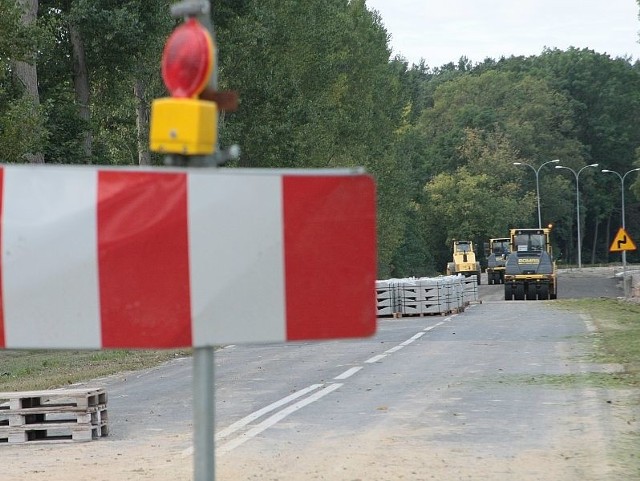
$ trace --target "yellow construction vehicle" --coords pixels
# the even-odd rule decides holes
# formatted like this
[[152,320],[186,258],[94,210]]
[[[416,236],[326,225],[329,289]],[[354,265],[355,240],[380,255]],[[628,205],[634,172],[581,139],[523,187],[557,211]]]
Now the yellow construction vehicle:
[[478,285],[481,284],[481,269],[480,264],[476,259],[475,247],[472,241],[462,241],[453,239],[453,262],[449,262],[447,265],[447,275],[455,275],[459,274],[467,277],[476,276]]
[[505,300],[544,300],[557,298],[557,268],[553,255],[550,240],[551,229],[547,228],[532,229],[510,229],[510,252],[505,267]]
[[488,244],[485,244],[485,254],[487,257],[487,268],[486,270],[488,283],[489,285],[498,284],[504,284],[504,276],[506,261],[508,255],[510,251],[510,240],[509,236],[504,238],[491,238]]

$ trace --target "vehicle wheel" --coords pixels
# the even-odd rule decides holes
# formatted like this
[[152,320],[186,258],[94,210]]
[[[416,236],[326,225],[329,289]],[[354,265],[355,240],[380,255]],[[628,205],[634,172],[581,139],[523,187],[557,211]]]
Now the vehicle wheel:
[[524,284],[521,283],[516,285],[515,294],[515,300],[524,300],[525,298],[525,291]]
[[545,284],[544,284],[540,286],[540,289],[538,294],[538,298],[541,300],[548,300],[549,298],[549,286]]
[[510,284],[506,284],[505,287],[504,292],[505,290],[505,300],[512,300],[513,296],[513,292],[512,287]]
[[536,291],[536,287],[535,284],[530,284],[527,286],[526,295],[526,299],[529,300],[536,300],[537,295]]

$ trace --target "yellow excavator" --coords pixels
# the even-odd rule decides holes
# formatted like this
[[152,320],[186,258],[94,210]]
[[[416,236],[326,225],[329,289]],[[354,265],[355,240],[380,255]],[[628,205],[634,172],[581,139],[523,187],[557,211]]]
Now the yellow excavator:
[[464,240],[457,240],[453,239],[453,262],[449,262],[447,265],[447,275],[457,275],[459,274],[468,277],[476,276],[478,285],[481,285],[481,269],[480,264],[476,258],[475,248],[472,241]]

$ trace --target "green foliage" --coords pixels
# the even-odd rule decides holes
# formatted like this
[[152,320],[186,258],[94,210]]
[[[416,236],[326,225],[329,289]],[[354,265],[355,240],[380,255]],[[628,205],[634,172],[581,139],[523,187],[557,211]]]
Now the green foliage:
[[23,9],[16,0],[0,0],[0,71],[0,159],[5,162],[24,162],[28,153],[41,152],[49,135],[46,125],[47,121],[46,111],[32,98],[26,97],[21,83],[15,76],[15,67],[17,62],[35,63],[38,49],[43,41],[43,33],[37,24],[25,25],[21,20]]
[[[319,167],[369,164],[369,158],[388,146],[393,130],[392,122],[399,114],[391,109],[399,88],[397,79],[392,76],[388,64],[389,53],[384,31],[374,23],[363,2],[346,2],[342,1],[284,2],[274,0],[254,2],[248,15],[234,19],[226,30],[220,32],[221,46],[221,78],[228,80],[230,88],[240,91],[242,103],[240,111],[225,122],[224,140],[237,142],[244,147],[242,166]],[[227,61],[227,52],[233,52],[232,61]],[[388,102],[380,103],[379,98],[386,98]]]
[[[428,226],[435,232],[430,237],[430,250],[434,253],[437,266],[443,266],[450,255],[449,246],[451,238],[471,238],[480,244],[489,238],[506,235],[509,227],[537,225],[536,188],[533,173],[512,165],[516,161],[536,165],[561,153],[572,159],[580,159],[581,145],[574,139],[571,103],[563,94],[553,91],[547,82],[531,76],[493,70],[487,70],[474,74],[458,75],[436,87],[433,94],[433,105],[425,109],[414,127],[413,139],[422,139],[421,155],[413,170],[426,186],[426,197],[415,196],[417,201],[423,203]],[[541,176],[541,196],[545,196],[545,222],[556,223],[563,213],[559,210],[570,200],[570,192],[567,188],[557,189],[558,184]]]
[[11,163],[21,163],[25,161],[25,153],[39,151],[45,143],[49,133],[44,125],[42,108],[35,106],[30,98],[23,96],[7,104],[0,118],[0,161]]
[[[469,166],[459,167],[454,173],[442,173],[435,176],[425,187],[426,194],[424,211],[434,237],[433,241],[449,247],[453,238],[475,240],[479,246],[482,241],[494,237],[507,235],[509,228],[519,225],[522,219],[526,217],[535,206],[535,198],[530,194],[526,194],[521,199],[518,185],[513,182],[504,182],[490,170],[482,172],[472,172]],[[443,271],[450,254],[450,248],[438,251],[437,264]]]
[[632,126],[640,110],[640,77],[637,70],[628,60],[620,58],[612,59],[607,54],[600,54],[588,49],[580,49],[571,48],[566,51],[555,50],[547,50],[540,57],[531,59],[532,69],[548,79],[555,89],[567,93],[574,103],[576,111],[577,138],[585,145],[589,145],[587,163],[601,162],[613,169],[628,164],[633,155],[633,150],[640,140],[640,133]]
[[19,20],[22,14],[22,10],[16,0],[0,0],[0,36],[0,62],[19,61],[33,62],[35,58],[35,53],[41,40],[41,33],[37,25],[26,26]]
[[[578,158],[559,152],[555,158],[560,158],[575,169],[589,163],[598,162],[602,168],[624,172],[632,168],[635,150],[640,141],[640,132],[635,127],[636,120],[640,114],[640,65],[625,58],[612,59],[609,55],[597,53],[592,50],[571,48],[565,51],[556,49],[544,51],[542,55],[525,59],[513,58],[498,62],[495,67],[502,71],[525,72],[536,77],[545,79],[553,89],[564,94],[570,100],[574,113],[575,137],[581,144],[583,162]],[[608,258],[608,250],[605,244],[620,226],[619,215],[620,204],[615,194],[621,188],[615,176],[590,174],[585,173],[584,200],[582,207],[584,239],[596,244],[595,248],[596,256],[605,262]],[[570,225],[563,240],[566,244],[565,250],[571,250],[576,241]],[[627,225],[638,236],[640,232],[640,221],[632,217]],[[640,258],[637,254],[631,254],[631,259],[637,262]],[[627,204],[628,213],[632,211]],[[638,197],[631,197],[630,202]]]
[[404,231],[404,219],[410,198],[406,190],[409,172],[392,150],[406,101],[402,88],[405,72],[390,64],[387,35],[376,16],[367,11],[363,1],[347,2],[342,0],[299,2],[274,0],[247,2],[243,6],[244,15],[226,19],[224,28],[219,30],[221,78],[224,86],[241,92],[240,112],[225,117],[221,136],[223,144],[234,142],[243,146],[241,166],[272,167],[330,167],[365,166],[378,180],[378,199],[379,269],[382,276],[391,272],[391,259]]
[[426,109],[416,128],[432,141],[433,158],[439,161],[431,167],[436,172],[449,171],[459,166],[458,148],[465,139],[464,130],[471,129],[487,132],[502,132],[508,139],[518,157],[527,161],[556,158],[561,154],[573,158],[580,158],[580,145],[572,137],[572,112],[569,101],[562,95],[552,90],[546,82],[532,77],[494,71],[489,71],[476,75],[465,75],[439,86],[435,91],[433,107]]

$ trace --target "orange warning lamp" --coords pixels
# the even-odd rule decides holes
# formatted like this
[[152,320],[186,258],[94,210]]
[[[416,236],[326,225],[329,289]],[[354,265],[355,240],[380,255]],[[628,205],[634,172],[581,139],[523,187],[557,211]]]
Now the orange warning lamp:
[[153,152],[186,155],[213,155],[217,138],[217,116],[218,108],[216,102],[197,98],[207,85],[215,67],[215,48],[210,32],[194,17],[189,17],[186,21],[175,29],[165,44],[161,64],[162,78],[172,97],[153,100],[151,112],[150,147]]
[[212,39],[208,30],[201,25],[199,21],[192,17],[175,29],[167,41],[163,52],[161,67],[163,80],[172,97],[186,98],[193,97],[199,94],[207,84],[213,70],[214,60],[214,48]]

